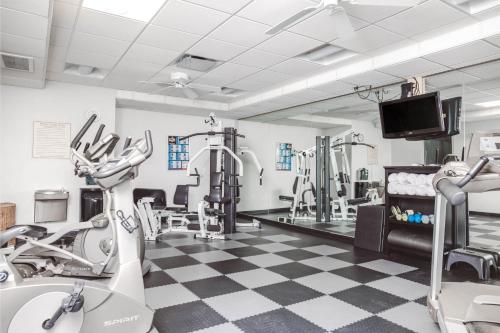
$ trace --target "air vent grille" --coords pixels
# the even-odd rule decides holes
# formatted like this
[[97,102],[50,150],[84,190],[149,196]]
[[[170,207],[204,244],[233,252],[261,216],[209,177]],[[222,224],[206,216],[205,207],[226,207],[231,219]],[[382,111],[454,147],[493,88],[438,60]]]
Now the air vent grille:
[[1,62],[2,68],[12,70],[29,72],[33,72],[34,68],[33,67],[33,57],[28,57],[14,54],[6,53],[0,53],[1,57]]
[[189,54],[183,54],[176,60],[175,64],[177,67],[200,72],[207,72],[220,64],[220,61],[214,59],[206,58]]

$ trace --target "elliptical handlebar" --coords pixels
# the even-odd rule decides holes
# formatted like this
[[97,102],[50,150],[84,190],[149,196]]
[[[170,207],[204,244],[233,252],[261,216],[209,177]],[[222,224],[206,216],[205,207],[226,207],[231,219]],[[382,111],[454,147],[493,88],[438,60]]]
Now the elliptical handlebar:
[[76,147],[86,133],[97,117],[96,113],[95,115],[94,113],[87,121],[84,125],[80,130],[72,141],[70,147],[72,148],[76,148]]
[[490,158],[486,156],[482,156],[469,170],[465,176],[459,181],[456,184],[447,178],[440,179],[436,186],[436,187],[441,194],[454,206],[463,204],[466,200],[466,196],[463,187],[467,185],[472,179],[474,179],[489,162]]

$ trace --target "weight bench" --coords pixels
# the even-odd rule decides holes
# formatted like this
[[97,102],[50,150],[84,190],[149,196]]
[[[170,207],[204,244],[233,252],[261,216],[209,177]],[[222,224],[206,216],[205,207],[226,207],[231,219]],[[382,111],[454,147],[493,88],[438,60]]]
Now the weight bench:
[[372,202],[371,201],[371,199],[364,197],[360,197],[362,198],[356,198],[347,200],[347,204],[350,205],[358,205],[368,203]]

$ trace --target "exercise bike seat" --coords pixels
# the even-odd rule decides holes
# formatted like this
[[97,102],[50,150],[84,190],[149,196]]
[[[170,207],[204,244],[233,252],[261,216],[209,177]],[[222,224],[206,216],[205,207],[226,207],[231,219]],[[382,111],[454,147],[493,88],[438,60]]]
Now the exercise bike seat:
[[347,200],[347,203],[350,205],[358,205],[368,203],[371,201],[370,199],[365,197],[360,197],[362,198],[356,198]]
[[279,195],[279,200],[282,201],[294,201],[294,197],[290,196],[283,195]]
[[34,225],[15,225],[1,232],[0,233],[0,247],[4,246],[8,242],[12,239],[21,235],[23,235],[35,238],[41,238],[45,237],[47,233],[47,229],[45,227]]

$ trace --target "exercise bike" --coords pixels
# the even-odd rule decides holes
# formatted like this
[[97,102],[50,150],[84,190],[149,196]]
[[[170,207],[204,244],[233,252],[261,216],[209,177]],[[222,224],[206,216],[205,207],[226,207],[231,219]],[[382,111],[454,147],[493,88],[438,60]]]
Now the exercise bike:
[[[46,232],[39,232],[37,237],[33,237],[24,245],[18,247],[14,252],[9,255],[8,260],[14,264],[24,279],[37,275],[46,276],[58,275],[67,276],[101,278],[110,278],[117,269],[118,261],[114,253],[109,252],[113,238],[112,228],[106,215],[103,213],[95,216],[86,222],[68,223],[52,236],[46,237]],[[96,165],[109,159],[119,140],[117,135],[112,133],[101,139],[105,125],[100,125],[92,144],[86,143],[82,153],[86,159]],[[144,274],[150,270],[150,264],[144,263],[145,245],[141,224],[139,225],[137,241]],[[76,153],[81,145],[81,143],[71,146],[72,152],[72,161],[75,166],[75,176],[78,172],[79,163]],[[82,258],[90,262],[106,262],[105,270],[95,270],[85,262],[78,259]],[[131,143],[131,138],[127,138],[124,149],[128,148]],[[70,232],[77,233],[72,237],[66,237]],[[66,250],[66,252],[58,251],[54,246]],[[79,177],[86,176],[80,172]],[[48,247],[43,245],[53,245]],[[70,253],[75,256],[67,255]]]
[[500,190],[500,131],[490,131],[482,133],[474,133],[470,143],[467,163],[452,161],[443,166],[433,179],[433,183],[436,190],[435,207],[436,213],[433,240],[431,287],[427,302],[428,308],[431,316],[439,325],[442,333],[491,333],[500,332],[500,285],[465,282],[442,282],[443,259],[444,255],[447,203],[456,206],[464,204],[466,200],[466,193],[478,193]]
[[76,166],[77,175],[90,177],[102,188],[107,200],[105,213],[111,227],[113,237],[105,260],[97,263],[91,262],[68,251],[34,239],[43,231],[43,227],[32,225],[16,225],[0,234],[0,247],[13,238],[21,239],[31,244],[61,253],[88,266],[98,274],[106,269],[114,255],[118,258],[116,271],[110,279],[94,281],[63,277],[40,277],[23,279],[8,258],[11,248],[0,249],[0,331],[8,333],[22,333],[53,332],[57,333],[90,332],[117,332],[151,332],[156,331],[152,326],[154,312],[145,303],[144,287],[138,249],[136,245],[138,226],[133,217],[131,180],[138,176],[138,168],[153,152],[151,133],[146,130],[144,139],[137,140],[134,144],[125,149],[118,157],[97,163],[92,162],[75,149],[95,119],[94,114],[82,128],[72,142],[72,153],[78,162]]

